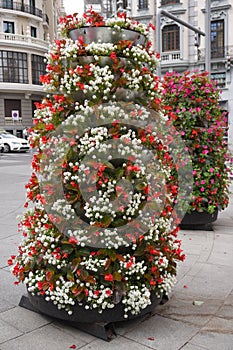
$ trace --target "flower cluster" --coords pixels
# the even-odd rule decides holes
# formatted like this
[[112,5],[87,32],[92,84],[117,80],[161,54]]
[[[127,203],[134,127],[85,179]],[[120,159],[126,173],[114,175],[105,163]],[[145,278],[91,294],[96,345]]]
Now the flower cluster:
[[[178,183],[177,174],[184,164],[172,155],[178,156],[184,152],[172,149],[175,137],[171,132],[171,123],[162,111],[158,77],[153,73],[157,61],[148,44],[135,46],[123,39],[124,29],[136,30],[144,35],[147,31],[144,26],[119,14],[117,19],[111,19],[104,23],[100,15],[90,11],[81,19],[74,15],[61,20],[62,39],[56,41],[47,56],[47,73],[42,79],[45,91],[53,93],[38,104],[30,139],[31,145],[37,149],[32,162],[33,173],[27,185],[27,198],[35,207],[25,213],[20,222],[20,230],[24,238],[17,255],[8,260],[18,281],[26,285],[29,293],[41,296],[71,314],[75,305],[81,305],[87,309],[96,309],[100,312],[122,303],[125,317],[131,314],[135,315],[152,303],[153,298],[159,298],[165,293],[169,293],[175,282],[177,262],[185,260],[177,234],[177,219],[174,208],[177,201]],[[74,43],[67,36],[71,29],[86,26],[105,26],[112,26],[123,35],[119,43],[93,43],[86,45],[81,38]]]
[[229,194],[230,174],[232,174],[232,166],[228,166],[230,164],[231,156],[228,150],[225,138],[227,131],[227,119],[226,112],[219,107],[220,91],[217,87],[215,81],[211,80],[206,72],[201,73],[195,72],[194,73],[186,72],[182,75],[178,73],[174,72],[172,73],[167,73],[164,77],[162,88],[163,100],[164,107],[173,123],[184,139],[192,158],[194,179],[193,190],[189,211],[195,210],[199,212],[205,211],[211,214],[218,209],[220,210],[227,207],[229,199],[228,194]]
[[110,18],[105,21],[102,16],[90,9],[80,18],[78,14],[69,15],[63,18],[60,18],[59,23],[60,23],[59,30],[62,36],[67,36],[70,30],[87,26],[93,26],[97,27],[102,26],[111,27],[118,31],[122,29],[127,29],[135,31],[140,33],[144,35],[149,35],[149,28],[156,29],[151,23],[149,27],[148,26],[135,20],[128,18],[125,13],[118,12],[117,17]]
[[47,66],[47,74],[41,78],[46,91],[52,93],[62,93],[66,95],[74,94],[79,99],[84,98],[92,99],[99,103],[101,100],[108,101],[111,95],[111,100],[119,90],[142,91],[146,98],[152,100],[156,97],[159,100],[158,87],[159,83],[158,78],[154,73],[158,60],[153,51],[140,45],[136,46],[132,46],[128,41],[122,41],[115,45],[108,43],[91,43],[88,45],[81,43],[73,43],[69,38],[56,41],[47,56],[48,63]]

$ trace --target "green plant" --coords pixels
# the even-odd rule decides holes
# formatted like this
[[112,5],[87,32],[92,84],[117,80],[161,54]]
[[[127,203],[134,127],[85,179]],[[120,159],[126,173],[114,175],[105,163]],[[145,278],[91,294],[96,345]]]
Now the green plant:
[[192,196],[189,211],[195,210],[199,212],[205,211],[211,214],[217,209],[221,210],[227,207],[229,200],[229,193],[230,175],[232,172],[232,166],[229,166],[231,159],[231,155],[228,149],[224,136],[227,131],[227,119],[226,112],[222,110],[219,105],[220,93],[215,81],[211,80],[207,72],[186,72],[182,75],[176,72],[165,74],[162,84],[163,105],[174,125],[184,139],[192,159],[194,180]]

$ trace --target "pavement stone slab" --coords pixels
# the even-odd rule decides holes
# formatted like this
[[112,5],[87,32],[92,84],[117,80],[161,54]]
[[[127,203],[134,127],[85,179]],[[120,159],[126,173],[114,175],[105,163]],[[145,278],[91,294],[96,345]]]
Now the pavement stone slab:
[[189,343],[190,344],[188,344],[181,348],[183,349],[180,350],[208,350],[208,348],[200,346],[193,345]]
[[0,313],[4,312],[11,309],[15,307],[15,305],[9,302],[3,298],[1,298],[0,303]]
[[174,289],[174,293],[180,293],[186,297],[188,296],[198,298],[202,297],[214,299],[218,299],[222,300],[226,298],[233,289],[233,279],[228,277],[232,275],[232,267],[230,266],[212,265],[214,264],[203,263],[198,275],[192,276],[186,275],[183,279],[179,280]]
[[46,316],[30,311],[19,306],[11,309],[7,311],[3,312],[0,313],[0,319],[3,320],[18,330],[23,333],[27,333],[43,326],[52,322],[52,319]]
[[34,330],[34,331],[24,334],[4,343],[0,344],[0,349],[3,350],[53,350],[51,349],[61,350],[70,349],[71,345],[75,345],[77,349],[81,349],[86,344],[80,337],[78,332],[71,334],[58,328],[51,325],[47,325],[45,326]]
[[0,240],[5,239],[11,236],[16,235],[16,234],[18,231],[17,225],[17,221],[15,219],[15,221],[12,225],[12,221],[11,219],[11,223],[7,224],[5,223],[1,223],[1,218],[0,220],[0,228],[1,226],[0,235]]
[[147,350],[156,349],[153,344],[154,342],[152,339],[150,342],[150,346],[146,346],[139,343],[137,341],[120,336],[119,336],[115,339],[114,339],[110,342],[106,342],[102,340],[98,339],[83,347],[82,350]]
[[173,294],[170,299],[166,304],[162,306],[158,306],[156,312],[160,315],[171,319],[180,321],[189,324],[201,327],[203,326],[215,316],[221,306],[223,302],[218,300],[204,299],[206,298],[192,299],[189,298],[185,299],[180,299],[178,295]]
[[65,321],[57,320],[53,320],[53,321],[52,325],[59,330],[63,331],[71,335],[72,336],[78,337],[85,343],[89,343],[97,339],[96,338],[96,337],[89,334],[74,327],[68,325]]
[[[213,317],[202,329],[202,331],[215,332],[215,333],[226,334],[231,334],[233,337],[233,317],[232,317],[229,319],[225,319],[221,317]],[[232,345],[233,347],[233,342]],[[233,316],[232,314],[231,316]]]
[[0,239],[1,250],[0,259],[0,268],[2,268],[8,266],[8,259],[9,259],[11,255],[16,255],[18,251],[18,246],[21,240],[21,238],[19,234],[15,234],[7,237],[3,239]]
[[212,350],[232,350],[233,348],[233,335],[231,334],[222,334],[211,332],[199,332],[192,340],[190,344],[197,346],[202,347],[205,349]]
[[[227,235],[232,236],[233,232],[233,225],[231,224],[231,226],[218,226],[218,228],[215,228],[214,231],[216,235],[219,234],[219,235],[223,234]],[[232,223],[233,219],[231,219],[231,223]]]
[[191,253],[185,253],[186,255],[185,261],[183,263],[179,263],[178,265],[177,274],[177,280],[181,280],[185,275],[191,275],[195,276],[200,270],[203,264],[199,263],[199,255],[189,254]]
[[[19,336],[23,333],[19,331],[19,330],[14,327],[10,325],[6,322],[2,320],[0,320],[0,349],[2,349],[1,347],[1,343],[11,340],[11,339],[19,337]],[[10,347],[8,347],[8,350],[10,350]]]
[[[139,325],[141,326],[125,334],[125,337],[145,346],[151,347],[152,349],[161,350],[168,350],[168,343],[169,345],[169,350],[178,350],[192,338],[198,331],[199,327],[165,317],[155,315],[155,316],[144,322]],[[153,341],[149,340],[153,337]]]
[[18,306],[20,300],[22,296],[22,295],[26,293],[26,289],[24,285],[23,284],[15,285],[14,284],[15,278],[9,270],[5,269],[0,269],[0,296],[9,303],[10,303],[15,306]]

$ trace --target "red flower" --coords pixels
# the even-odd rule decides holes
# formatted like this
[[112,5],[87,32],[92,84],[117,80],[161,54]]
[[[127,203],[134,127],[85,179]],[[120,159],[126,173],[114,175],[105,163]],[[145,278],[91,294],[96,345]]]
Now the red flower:
[[69,243],[73,244],[77,244],[78,242],[78,240],[74,237],[70,237],[69,239]]
[[156,267],[158,266],[152,266],[151,271],[152,273],[156,272],[158,268]]
[[117,57],[115,52],[111,52],[110,57],[112,60],[115,60]]
[[114,279],[112,274],[106,274],[104,277],[105,280],[108,281],[113,281],[113,279]]
[[81,35],[78,39],[78,43],[83,46],[84,44],[84,37],[82,36]]
[[51,123],[46,125],[46,130],[51,131],[49,130],[54,130],[55,129],[54,124]]
[[155,30],[156,28],[156,26],[151,23],[149,23],[149,28],[152,28],[150,29]]

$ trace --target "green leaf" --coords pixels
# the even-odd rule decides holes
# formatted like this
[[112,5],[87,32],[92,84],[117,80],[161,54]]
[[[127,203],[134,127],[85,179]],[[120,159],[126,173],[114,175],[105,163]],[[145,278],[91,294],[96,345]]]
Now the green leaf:
[[143,190],[144,189],[146,185],[145,182],[140,182],[138,183],[137,183],[135,187],[136,187],[137,190]]
[[72,272],[73,273],[77,271],[79,264],[81,260],[81,258],[76,258],[74,259],[73,259],[71,264]]
[[122,276],[119,272],[115,271],[113,274],[114,281],[115,280],[119,282],[121,281],[122,277]]
[[105,215],[101,221],[104,226],[104,227],[108,227],[111,223],[113,219],[111,215]]
[[115,168],[113,164],[107,161],[104,161],[103,164],[104,165],[108,166],[107,167],[107,168],[114,169]]
[[105,264],[104,270],[108,270],[109,266],[110,267],[112,260],[110,259],[108,259]]
[[68,245],[69,244],[65,245],[65,244],[61,246],[61,249],[63,253],[66,253],[71,254],[72,253],[74,249],[70,244]]
[[85,257],[90,256],[90,250],[87,248],[80,248],[78,251],[78,255],[81,256],[87,256]]
[[145,248],[144,245],[142,245],[138,246],[138,248],[136,250],[134,255],[136,256],[140,256],[144,255]]
[[67,273],[67,279],[70,281],[74,282],[75,278],[74,280],[74,274],[69,270]]
[[120,168],[117,168],[115,172],[115,178],[117,179],[121,179],[124,173],[124,169]]

